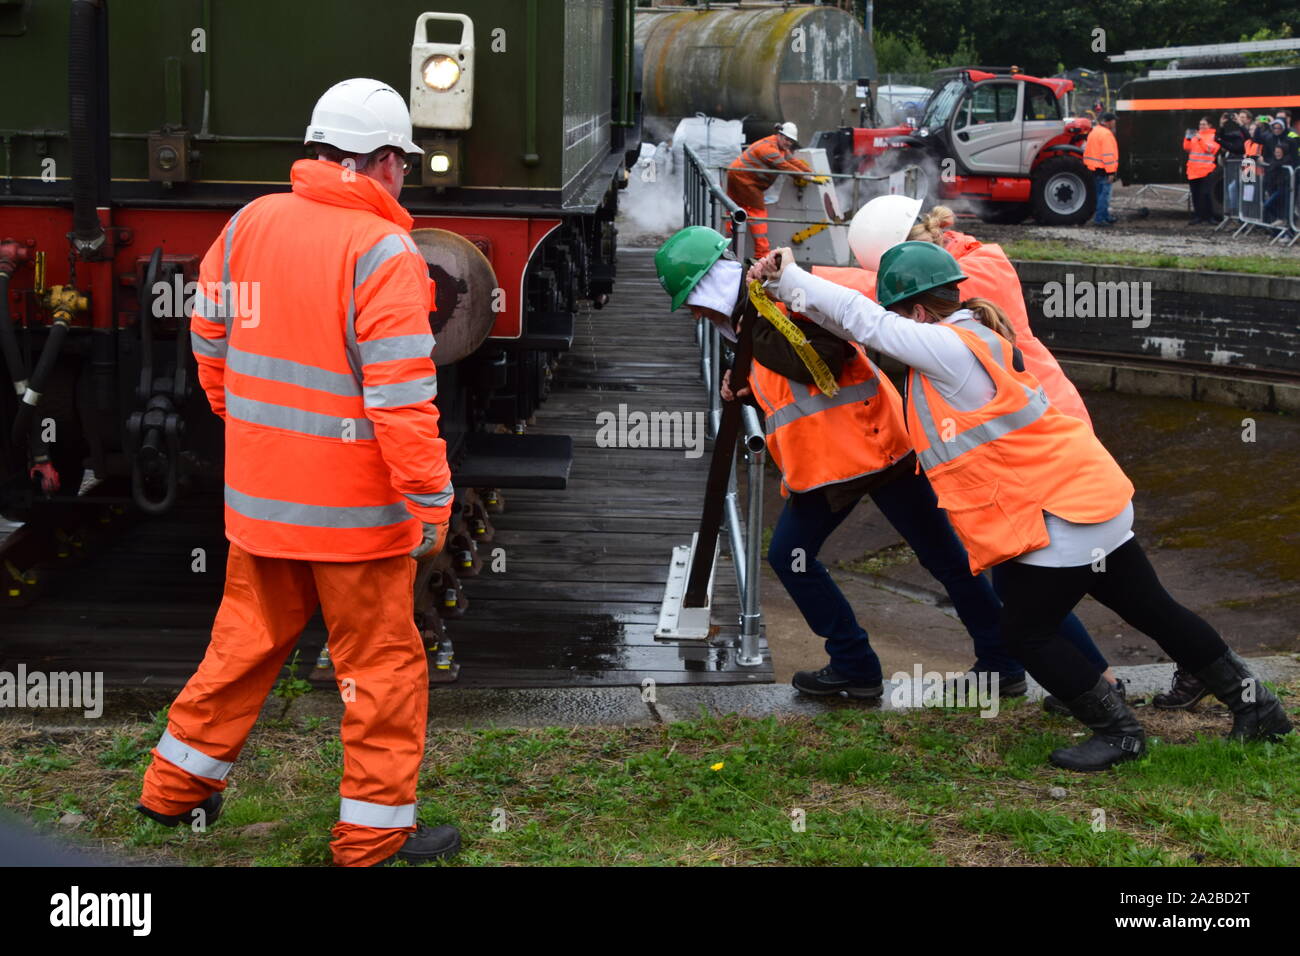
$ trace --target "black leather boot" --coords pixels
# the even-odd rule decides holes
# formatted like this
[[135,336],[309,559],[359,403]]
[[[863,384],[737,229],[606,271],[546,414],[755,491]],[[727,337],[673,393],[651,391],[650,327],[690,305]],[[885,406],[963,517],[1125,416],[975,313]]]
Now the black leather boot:
[[1138,758],[1145,753],[1145,732],[1133,712],[1105,678],[1099,678],[1093,689],[1068,703],[1069,710],[1075,717],[1094,731],[1094,736],[1081,744],[1053,751],[1048,759],[1054,766],[1081,772],[1092,772],[1105,770],[1121,762]]
[[461,839],[457,829],[448,825],[430,827],[423,824],[418,824],[415,832],[411,833],[401,848],[393,855],[379,862],[379,866],[389,865],[400,859],[414,864],[430,862],[436,859],[453,856],[459,852],[461,847]]
[[1231,651],[1194,675],[1233,713],[1233,725],[1227,736],[1231,739],[1242,740],[1274,739],[1290,732],[1293,728],[1282,704],[1274,694],[1265,687],[1264,683],[1253,675],[1243,660]]
[[212,794],[197,806],[182,814],[168,815],[154,811],[141,804],[137,804],[136,811],[167,827],[174,827],[181,824],[192,826],[200,820],[205,828],[216,822],[220,815],[223,802],[222,793],[218,791]]
[[[1071,711],[1067,705],[1054,696],[1048,695],[1043,700],[1042,705],[1044,710],[1050,713],[1065,716],[1072,716]],[[1116,693],[1123,702],[1127,703],[1127,694],[1126,685],[1123,679],[1118,678],[1113,686]]]

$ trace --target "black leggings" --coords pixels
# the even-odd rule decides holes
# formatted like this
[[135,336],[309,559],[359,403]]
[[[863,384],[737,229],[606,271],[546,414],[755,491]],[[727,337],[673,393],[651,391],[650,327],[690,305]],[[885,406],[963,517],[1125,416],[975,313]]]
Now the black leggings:
[[1086,593],[1155,641],[1167,655],[1184,669],[1195,673],[1220,657],[1229,649],[1215,629],[1196,614],[1179,604],[1166,592],[1135,537],[1105,557],[1104,570],[1094,572],[1091,565],[1058,568],[1037,566],[1011,561],[1001,565],[999,594],[1003,602],[1001,632],[1005,646],[1043,687],[1063,701],[1071,701],[1091,689],[1097,682],[1097,670],[1075,647],[1058,635],[1060,623]]

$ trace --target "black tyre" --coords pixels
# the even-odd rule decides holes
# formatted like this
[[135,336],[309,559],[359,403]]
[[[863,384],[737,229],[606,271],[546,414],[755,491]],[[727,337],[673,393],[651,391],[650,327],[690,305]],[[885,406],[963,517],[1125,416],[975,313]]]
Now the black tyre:
[[974,210],[983,222],[993,224],[1020,224],[1033,212],[1031,203],[991,202],[980,202],[974,204]]
[[1066,156],[1058,156],[1044,161],[1033,172],[1031,195],[1034,216],[1037,222],[1044,225],[1072,225],[1085,222],[1094,215],[1096,201],[1094,175],[1083,164],[1081,160]]

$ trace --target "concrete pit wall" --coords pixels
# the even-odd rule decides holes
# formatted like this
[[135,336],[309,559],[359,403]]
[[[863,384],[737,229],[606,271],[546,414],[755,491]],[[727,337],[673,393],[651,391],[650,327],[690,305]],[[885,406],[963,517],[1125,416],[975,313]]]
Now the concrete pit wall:
[[[1179,397],[1257,410],[1300,413],[1300,279],[1233,273],[1123,267],[1072,262],[1016,260],[1024,297],[1035,334],[1057,354],[1068,375],[1082,388]],[[1159,365],[1155,360],[1174,360],[1199,364],[1184,366]],[[1105,357],[1070,355],[1071,350],[1108,353]]]

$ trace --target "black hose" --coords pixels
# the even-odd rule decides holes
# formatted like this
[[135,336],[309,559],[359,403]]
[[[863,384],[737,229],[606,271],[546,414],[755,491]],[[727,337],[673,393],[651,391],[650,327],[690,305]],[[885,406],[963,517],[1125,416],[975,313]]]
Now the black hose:
[[47,339],[41,351],[40,357],[28,383],[27,393],[20,402],[17,416],[13,428],[13,443],[19,449],[27,448],[31,424],[37,404],[58,358],[69,330],[68,319],[62,316],[51,328]]
[[69,122],[71,157],[71,183],[73,202],[73,240],[79,251],[93,251],[103,244],[104,233],[96,210],[107,198],[101,194],[105,170],[100,168],[106,152],[99,140],[107,138],[102,106],[106,92],[106,13],[102,0],[73,0],[70,15],[69,58]]
[[11,381],[20,396],[25,388],[26,376],[9,309],[9,284],[11,276],[6,272],[0,271],[0,349],[3,353],[6,367]]

